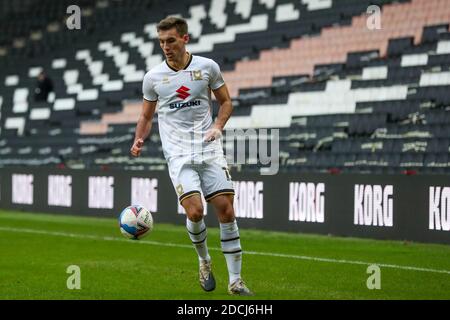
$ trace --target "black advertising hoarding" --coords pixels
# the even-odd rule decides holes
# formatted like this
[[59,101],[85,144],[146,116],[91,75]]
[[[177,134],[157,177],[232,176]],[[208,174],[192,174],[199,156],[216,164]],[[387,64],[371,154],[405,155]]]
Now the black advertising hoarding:
[[[271,176],[234,172],[233,177],[235,185],[235,211],[241,228],[247,228],[369,238],[442,243],[450,243],[450,176],[357,175],[297,174],[279,174]],[[154,213],[155,223],[166,223],[185,224],[185,218],[178,206],[177,197],[167,172],[119,171],[103,171],[18,168],[0,170],[0,207],[5,209],[105,217],[118,217],[122,209],[131,204],[142,204]],[[208,205],[206,221],[209,226],[219,226],[212,207]]]

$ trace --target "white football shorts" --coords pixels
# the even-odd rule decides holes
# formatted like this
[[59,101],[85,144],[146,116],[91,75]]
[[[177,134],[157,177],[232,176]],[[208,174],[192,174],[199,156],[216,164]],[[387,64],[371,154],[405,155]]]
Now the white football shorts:
[[210,157],[203,157],[195,162],[190,156],[186,157],[179,157],[171,159],[168,163],[170,177],[179,199],[180,204],[186,199],[191,196],[198,194],[200,195],[202,191],[206,201],[210,201],[215,197],[219,195],[230,194],[234,195],[234,189],[232,180],[228,168],[225,156],[223,154]]

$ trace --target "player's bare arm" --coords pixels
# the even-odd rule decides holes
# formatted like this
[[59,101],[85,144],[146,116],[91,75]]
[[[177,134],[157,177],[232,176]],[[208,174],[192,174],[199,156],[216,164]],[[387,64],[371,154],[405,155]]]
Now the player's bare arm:
[[145,138],[149,135],[151,130],[153,117],[156,109],[157,101],[149,101],[143,98],[143,104],[141,113],[136,126],[135,137],[133,145],[130,151],[132,155],[136,157],[140,156],[143,145]]
[[219,103],[219,112],[213,127],[206,133],[205,140],[208,142],[213,141],[218,138],[221,134],[225,126],[233,111],[233,107],[230,95],[226,84],[217,89],[213,91],[214,95]]

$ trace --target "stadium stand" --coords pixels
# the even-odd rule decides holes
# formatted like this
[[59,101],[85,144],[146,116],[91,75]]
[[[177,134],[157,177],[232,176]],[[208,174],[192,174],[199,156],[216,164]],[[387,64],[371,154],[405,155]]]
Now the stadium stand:
[[[358,0],[271,0],[153,1],[147,0],[125,1],[82,1],[82,26],[80,30],[68,30],[65,25],[66,11],[71,1],[22,1],[1,1],[0,25],[5,32],[0,35],[0,166],[23,165],[67,166],[73,168],[112,168],[165,170],[165,165],[156,125],[145,147],[144,156],[133,160],[129,155],[136,120],[140,111],[141,85],[145,72],[163,60],[156,34],[156,23],[167,15],[178,14],[188,19],[191,37],[189,52],[211,58],[220,64],[234,101],[235,111],[226,128],[233,129],[264,128],[280,130],[280,170],[298,172],[449,173],[450,133],[450,7],[447,0],[374,1]],[[54,92],[46,102],[33,102],[33,88],[36,76],[44,69],[54,81]],[[381,6],[381,30],[367,28],[367,8],[371,5]],[[238,170],[260,170],[258,165],[237,166]],[[33,19],[23,19],[33,12]]]

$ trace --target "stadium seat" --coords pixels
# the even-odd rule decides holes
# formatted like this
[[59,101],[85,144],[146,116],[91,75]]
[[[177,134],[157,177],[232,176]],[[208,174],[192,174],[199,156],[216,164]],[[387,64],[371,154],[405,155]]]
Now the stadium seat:
[[[193,53],[211,58],[220,64],[231,93],[235,109],[227,128],[280,128],[280,150],[285,166],[281,170],[306,170],[322,172],[334,167],[349,172],[396,172],[408,168],[442,172],[450,169],[444,165],[449,152],[450,122],[449,114],[450,60],[450,8],[445,0],[375,1],[362,0],[334,1],[248,1],[214,0],[210,3],[194,0],[183,2],[168,0],[164,10],[156,10],[153,1],[80,2],[90,13],[83,18],[83,28],[76,32],[69,31],[60,22],[70,1],[24,0],[22,5],[6,4],[0,24],[5,32],[0,35],[0,144],[1,164],[54,165],[63,162],[89,167],[107,164],[113,166],[165,166],[155,125],[147,149],[153,158],[129,159],[129,146],[140,109],[141,85],[145,72],[163,60],[155,30],[156,23],[168,14],[180,14],[189,20],[191,39],[188,49]],[[44,69],[54,81],[54,92],[47,102],[37,103],[33,101],[35,76]],[[369,4],[382,6],[383,30],[367,30],[366,11]],[[36,13],[32,19],[21,19],[31,10]],[[257,166],[247,165],[243,170],[257,170]],[[41,33],[30,38],[29,30]],[[212,114],[217,116],[217,103]]]

